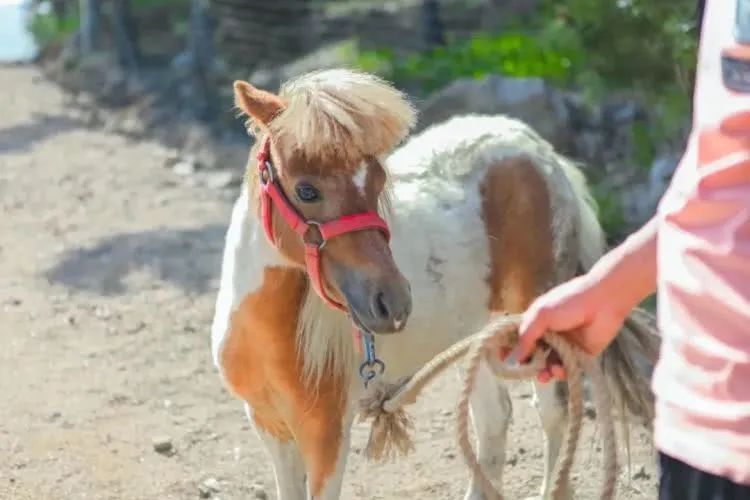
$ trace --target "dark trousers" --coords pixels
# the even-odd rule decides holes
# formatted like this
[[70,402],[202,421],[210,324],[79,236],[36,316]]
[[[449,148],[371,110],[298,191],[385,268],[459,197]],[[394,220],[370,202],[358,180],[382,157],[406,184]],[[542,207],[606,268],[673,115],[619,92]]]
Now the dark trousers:
[[722,477],[703,472],[667,455],[659,453],[660,468],[659,500],[750,500],[750,486],[740,485]]

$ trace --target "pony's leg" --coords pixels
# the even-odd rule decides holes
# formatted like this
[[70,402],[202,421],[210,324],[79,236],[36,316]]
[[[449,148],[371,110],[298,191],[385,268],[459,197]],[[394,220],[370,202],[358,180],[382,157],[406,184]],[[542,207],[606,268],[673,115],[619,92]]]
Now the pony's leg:
[[[282,442],[274,436],[253,424],[254,430],[263,443],[271,459],[275,478],[278,500],[306,500],[307,496],[305,483],[306,477],[304,464],[296,442],[292,439]],[[246,403],[246,412],[252,424],[251,410]]]
[[[351,426],[355,415],[352,410],[338,416],[329,412],[319,412],[319,408],[312,408],[308,414],[302,415],[300,420],[308,424],[296,425],[294,434],[296,439],[290,438],[283,441],[272,434],[253,424],[255,431],[264,444],[272,460],[276,483],[278,500],[339,500],[350,444]],[[246,403],[246,412],[252,423],[253,421],[251,408]],[[332,451],[332,447],[338,448]]]
[[[567,401],[567,385],[563,382],[552,382],[545,384],[534,382],[534,405],[536,406],[545,435],[544,464],[544,474],[541,489],[541,498],[545,499],[549,498],[552,477],[551,477],[558,459],[568,422]],[[563,499],[573,499],[573,494],[570,483],[563,485]]]
[[[477,458],[485,473],[499,488],[502,484],[502,476],[505,460],[506,439],[512,411],[512,403],[507,388],[492,372],[485,362],[481,362],[478,371],[476,381],[475,390],[470,398],[470,406],[472,422],[477,440]],[[465,500],[486,500],[476,475],[473,474],[465,496]]]
[[353,421],[354,412],[349,412],[344,419],[336,464],[332,474],[329,475],[323,482],[323,486],[317,496],[310,495],[310,500],[339,500],[341,493],[344,472],[346,467],[347,460],[350,449],[351,426]]

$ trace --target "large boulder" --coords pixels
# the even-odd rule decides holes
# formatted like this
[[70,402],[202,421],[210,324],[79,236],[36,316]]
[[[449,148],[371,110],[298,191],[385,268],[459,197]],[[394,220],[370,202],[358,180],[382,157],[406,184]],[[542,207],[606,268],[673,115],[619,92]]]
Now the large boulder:
[[421,107],[418,125],[419,131],[456,115],[473,113],[482,114],[504,114],[520,119],[529,125],[562,152],[573,153],[574,135],[569,122],[569,111],[565,95],[539,78],[514,78],[495,75],[489,75],[481,79],[459,79],[430,96]]

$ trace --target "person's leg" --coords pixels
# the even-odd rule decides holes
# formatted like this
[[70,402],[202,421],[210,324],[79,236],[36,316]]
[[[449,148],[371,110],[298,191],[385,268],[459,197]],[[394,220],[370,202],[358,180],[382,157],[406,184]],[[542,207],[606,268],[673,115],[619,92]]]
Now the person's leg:
[[750,500],[750,486],[739,485],[725,478],[701,471],[665,454],[659,453],[660,469],[659,500]]

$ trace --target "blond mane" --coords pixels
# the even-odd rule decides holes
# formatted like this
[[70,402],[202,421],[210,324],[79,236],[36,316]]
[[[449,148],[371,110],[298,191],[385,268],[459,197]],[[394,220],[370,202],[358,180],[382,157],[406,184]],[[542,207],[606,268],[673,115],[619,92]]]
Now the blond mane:
[[270,124],[270,130],[273,136],[283,141],[286,147],[293,147],[309,158],[336,159],[338,165],[355,167],[364,156],[380,157],[390,152],[405,138],[416,122],[416,111],[404,94],[385,81],[373,75],[346,69],[333,69],[309,73],[287,82],[282,86],[280,94],[287,107]]

